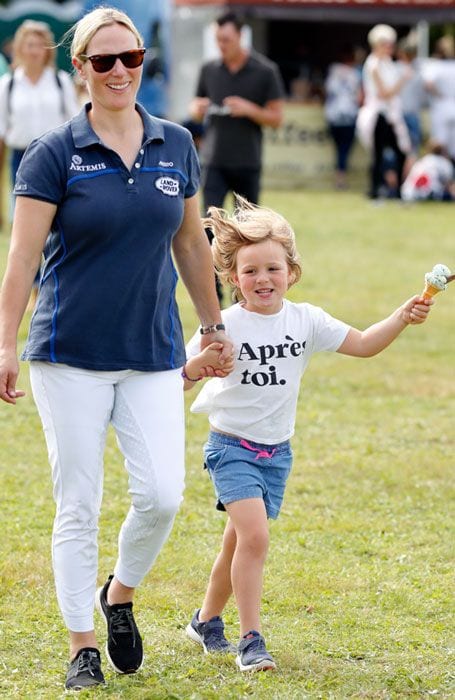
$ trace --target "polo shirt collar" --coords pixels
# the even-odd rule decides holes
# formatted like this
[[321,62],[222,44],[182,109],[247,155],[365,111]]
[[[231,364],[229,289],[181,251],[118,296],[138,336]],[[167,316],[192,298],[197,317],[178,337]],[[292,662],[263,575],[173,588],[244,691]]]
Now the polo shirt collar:
[[[82,109],[71,121],[71,129],[75,146],[79,149],[100,143],[100,139],[93,129],[88,119],[88,112],[91,107],[90,101]],[[151,116],[140,104],[136,103],[136,109],[139,113],[142,119],[144,128],[144,139],[143,144],[153,141],[165,142],[164,133],[164,129],[161,120]]]

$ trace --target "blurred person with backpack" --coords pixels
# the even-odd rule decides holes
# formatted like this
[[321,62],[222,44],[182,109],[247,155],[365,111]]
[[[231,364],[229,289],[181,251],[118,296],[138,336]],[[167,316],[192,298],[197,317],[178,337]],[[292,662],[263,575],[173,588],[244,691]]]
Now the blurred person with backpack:
[[[56,127],[76,114],[80,110],[71,76],[65,71],[57,70],[55,64],[55,40],[48,23],[27,19],[19,27],[14,35],[11,71],[0,77],[0,169],[3,164],[6,148],[10,151],[10,172],[13,185],[16,173],[25,150],[31,141],[47,131]],[[2,212],[0,206],[0,226],[2,222]]]
[[[58,126],[75,115],[80,108],[72,78],[66,71],[56,69],[55,62],[56,49],[54,36],[48,24],[44,22],[26,19],[18,28],[13,38],[11,71],[0,78],[0,172],[3,168],[6,146],[10,153],[10,177],[13,188],[19,165],[29,143],[43,133]],[[31,293],[29,309],[33,310],[37,295],[41,271],[38,270]],[[3,211],[2,187],[0,182],[0,228],[6,224],[7,218]]]

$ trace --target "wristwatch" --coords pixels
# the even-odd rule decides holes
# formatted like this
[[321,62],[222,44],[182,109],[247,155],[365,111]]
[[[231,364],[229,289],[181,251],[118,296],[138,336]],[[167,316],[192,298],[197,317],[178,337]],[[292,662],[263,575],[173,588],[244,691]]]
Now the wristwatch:
[[216,323],[218,324],[214,324],[205,326],[201,326],[200,331],[201,335],[206,335],[212,333],[214,333],[221,330],[224,331],[226,326],[222,323]]

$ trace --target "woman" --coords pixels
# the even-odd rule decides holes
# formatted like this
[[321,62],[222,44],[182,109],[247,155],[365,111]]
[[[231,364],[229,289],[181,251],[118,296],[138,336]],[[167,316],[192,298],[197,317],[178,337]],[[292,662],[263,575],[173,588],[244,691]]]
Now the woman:
[[[361,108],[357,120],[357,133],[362,143],[372,151],[372,159],[369,196],[374,200],[378,197],[385,182],[394,190],[393,194],[399,197],[399,188],[402,182],[404,162],[411,146],[408,131],[403,118],[399,94],[403,86],[412,75],[411,68],[400,75],[392,58],[396,41],[396,32],[391,26],[381,24],[376,26],[368,33],[368,41],[372,50],[364,63],[363,74],[364,104]],[[384,159],[388,150],[393,152],[394,162],[390,173]]]
[[224,333],[216,294],[210,248],[199,219],[197,159],[189,132],[177,125],[151,117],[135,100],[141,77],[144,52],[141,36],[127,15],[112,8],[99,8],[84,16],[75,27],[71,50],[74,68],[86,82],[91,100],[72,121],[32,142],[22,162],[16,179],[17,200],[9,258],[0,300],[0,398],[13,405],[24,393],[17,389],[16,335],[49,229],[42,283],[23,358],[30,360],[31,383],[46,437],[53,476],[56,511],[53,535],[53,560],[58,600],[70,637],[70,661],[65,688],[75,689],[104,683],[93,621],[97,571],[97,526],[102,493],[102,456],[108,422],[114,426],[128,473],[132,505],[120,531],[118,559],[113,574],[96,593],[96,604],[108,624],[107,657],[118,673],[138,671],[143,661],[142,641],[132,613],[133,593],[152,565],[169,534],[182,497],[184,482],[184,420],[181,370],[185,359],[182,332],[175,299],[176,275],[171,256],[171,249],[200,319],[203,346],[215,340],[223,342],[226,358],[232,349]]
[[431,60],[426,62],[424,69],[424,76],[425,86],[428,93],[429,109],[429,126],[431,138],[443,145],[451,159],[455,164],[455,41],[453,36],[446,35],[439,38],[436,43],[434,56]]
[[14,184],[18,166],[26,148],[31,141],[46,131],[56,127],[76,114],[79,109],[76,93],[71,77],[64,71],[57,71],[55,65],[55,41],[49,26],[44,22],[32,20],[25,20],[16,31],[13,42],[13,72],[3,76],[0,82],[0,153],[4,152],[5,145],[9,147],[11,154],[11,179]]
[[354,64],[354,53],[351,48],[347,47],[340,52],[339,60],[329,66],[327,78],[325,84],[325,115],[328,123],[329,129],[335,148],[335,188],[340,189],[345,189],[347,185],[348,160],[355,137],[355,127],[361,96],[361,77]]
[[[76,114],[80,109],[74,85],[69,74],[61,70],[56,70],[55,61],[56,55],[54,38],[48,23],[32,20],[25,20],[16,31],[13,42],[13,72],[0,79],[0,170],[6,145],[10,150],[10,175],[13,186],[20,162],[29,143],[44,132],[59,125]],[[34,308],[40,278],[39,269],[33,284],[29,307],[30,311]],[[3,199],[0,194],[0,228],[6,217],[1,212]]]

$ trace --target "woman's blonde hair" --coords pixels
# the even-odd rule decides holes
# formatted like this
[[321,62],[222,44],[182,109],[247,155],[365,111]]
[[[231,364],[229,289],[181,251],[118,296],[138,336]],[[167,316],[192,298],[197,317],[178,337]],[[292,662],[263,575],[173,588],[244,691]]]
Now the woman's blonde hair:
[[233,300],[240,301],[243,297],[234,280],[236,271],[238,250],[243,247],[270,239],[282,244],[286,254],[286,259],[291,275],[289,287],[300,279],[302,271],[299,255],[296,246],[294,231],[286,219],[276,212],[268,208],[254,205],[239,195],[235,195],[235,209],[231,216],[223,209],[211,206],[208,211],[209,216],[203,219],[203,225],[213,233],[214,238],[212,247],[215,269],[221,281],[233,286]]
[[103,27],[115,24],[119,24],[124,26],[132,32],[137,41],[138,47],[143,47],[143,38],[130,18],[123,12],[115,8],[107,7],[98,7],[81,18],[70,31],[69,35],[73,37],[70,50],[72,58],[85,54],[89,43],[98,30]]
[[397,39],[397,34],[394,28],[388,25],[384,24],[377,24],[368,32],[367,39],[370,46],[373,49],[382,43],[395,43]]
[[36,34],[42,38],[47,52],[47,56],[45,62],[45,66],[54,66],[55,62],[56,48],[54,35],[51,30],[50,26],[45,22],[32,20],[25,20],[18,28],[15,33],[13,40],[12,51],[13,56],[12,65],[15,68],[22,65],[22,53],[23,43],[30,34]]

